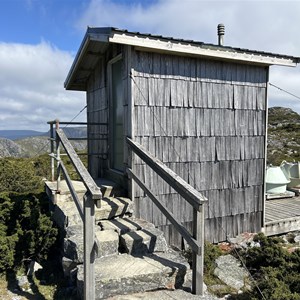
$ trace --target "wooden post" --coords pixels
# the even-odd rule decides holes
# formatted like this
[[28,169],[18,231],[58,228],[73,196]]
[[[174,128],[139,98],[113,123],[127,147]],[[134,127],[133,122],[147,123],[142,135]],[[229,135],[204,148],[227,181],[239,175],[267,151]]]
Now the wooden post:
[[87,192],[84,196],[84,300],[95,300],[95,280],[94,269],[95,253],[94,249],[95,215],[94,201],[92,197],[91,193]]
[[203,295],[203,278],[204,256],[204,207],[202,204],[200,207],[200,212],[193,208],[193,238],[197,241],[200,246],[199,254],[193,251],[192,272],[193,270],[192,277],[192,293],[198,295]]

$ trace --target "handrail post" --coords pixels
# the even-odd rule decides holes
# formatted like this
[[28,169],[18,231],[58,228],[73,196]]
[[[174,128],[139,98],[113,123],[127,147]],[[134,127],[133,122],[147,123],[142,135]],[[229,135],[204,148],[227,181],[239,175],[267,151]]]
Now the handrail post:
[[204,252],[204,205],[202,204],[199,211],[193,208],[193,238],[196,239],[200,247],[198,254],[193,250],[192,265],[192,293],[198,295],[203,295],[203,286]]
[[94,268],[95,254],[94,247],[95,225],[95,206],[91,193],[87,192],[84,196],[84,300],[95,300],[95,279]]
[[50,143],[51,159],[51,181],[53,182],[55,181],[55,177],[54,160],[55,162],[54,155],[54,133],[53,122],[51,122],[50,125]]
[[[59,170],[60,164],[60,158],[61,160],[60,153],[60,140],[58,135],[56,133],[56,150],[57,168],[57,193],[61,192],[60,191],[60,180],[61,178]],[[59,121],[57,118],[55,121],[55,126],[56,132],[59,128]]]

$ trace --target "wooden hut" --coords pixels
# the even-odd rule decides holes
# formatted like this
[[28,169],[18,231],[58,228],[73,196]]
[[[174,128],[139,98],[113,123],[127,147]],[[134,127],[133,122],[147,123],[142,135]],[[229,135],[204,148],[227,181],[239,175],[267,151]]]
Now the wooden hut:
[[259,232],[264,224],[264,184],[266,157],[267,103],[269,65],[295,66],[299,62],[299,58],[288,56],[209,44],[110,28],[88,28],[77,55],[65,83],[65,88],[71,90],[86,91],[88,131],[89,171],[94,178],[105,177],[118,182],[124,187],[135,204],[135,215],[152,222],[164,231],[170,243],[180,246],[182,242],[181,238],[167,220],[139,187],[128,178],[126,168],[131,168],[149,187],[186,228],[191,229],[192,209],[140,159],[132,154],[126,142],[126,136],[139,143],[191,185],[207,197],[208,203],[205,208],[205,233],[206,239],[214,242],[223,241],[242,232]]

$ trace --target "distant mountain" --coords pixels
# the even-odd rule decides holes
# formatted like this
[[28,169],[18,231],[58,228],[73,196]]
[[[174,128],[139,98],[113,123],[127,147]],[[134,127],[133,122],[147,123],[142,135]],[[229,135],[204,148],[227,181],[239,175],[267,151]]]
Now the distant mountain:
[[[24,130],[5,130],[0,132],[0,157],[30,157],[50,152],[50,143],[49,138],[50,134],[41,132]],[[67,128],[62,128],[68,137],[77,138],[86,138],[87,134],[86,127],[65,127]],[[87,149],[87,144],[86,140],[72,140],[71,142],[74,148],[79,151],[83,151]],[[14,138],[14,140],[6,138],[1,138],[1,132],[4,136],[8,136]],[[24,138],[16,138],[21,136]]]
[[[43,132],[31,130],[0,130],[0,138],[3,138],[11,140],[15,140],[39,136],[48,136],[49,138],[50,134],[48,130],[48,132]],[[87,135],[87,128],[85,127],[68,127],[70,126],[64,127],[62,125],[61,129],[62,128],[68,137],[78,138],[86,137]]]
[[[78,138],[86,138],[87,136],[87,127],[70,127],[66,126],[68,127],[61,127],[67,136],[67,137]],[[49,132],[48,135],[49,137]]]
[[23,157],[25,153],[22,147],[13,141],[5,138],[0,138],[0,158],[3,157]]
[[12,140],[20,139],[28,137],[39,136],[44,136],[48,134],[44,132],[42,132],[31,130],[0,130],[0,138],[4,138]]

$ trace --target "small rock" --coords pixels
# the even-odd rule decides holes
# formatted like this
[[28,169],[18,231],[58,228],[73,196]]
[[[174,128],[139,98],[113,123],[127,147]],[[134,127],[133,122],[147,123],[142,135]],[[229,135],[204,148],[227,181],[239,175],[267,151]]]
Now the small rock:
[[33,276],[34,273],[41,269],[43,269],[43,268],[40,264],[33,260],[30,263],[27,274],[27,276]]
[[216,285],[212,285],[209,287],[210,291],[214,293],[215,294],[222,292],[228,289],[229,288],[225,285],[219,284],[214,284]]
[[77,224],[79,225],[75,225],[69,226],[66,228],[66,238],[68,238],[75,235],[82,235],[83,237],[83,225]]
[[295,246],[297,247],[292,247],[287,249],[288,252],[291,253],[292,253],[297,250],[300,249],[300,246]]
[[234,248],[233,245],[229,244],[231,243],[225,242],[221,242],[223,243],[219,243],[218,245],[221,251],[224,252],[229,252]]
[[300,235],[298,235],[294,237],[294,242],[300,244]]
[[235,245],[236,248],[245,248],[257,246],[260,246],[259,243],[257,243],[253,242],[253,239],[256,234],[257,233],[250,233],[246,232],[244,233],[243,233],[234,238],[229,238],[229,242]]
[[30,284],[28,280],[27,276],[23,275],[24,276],[18,276],[17,279],[18,285],[21,290],[27,292],[29,292],[30,288]]
[[62,260],[62,266],[65,278],[66,277],[70,277],[70,272],[75,268],[77,268],[77,263],[70,259],[66,257],[63,257]]

